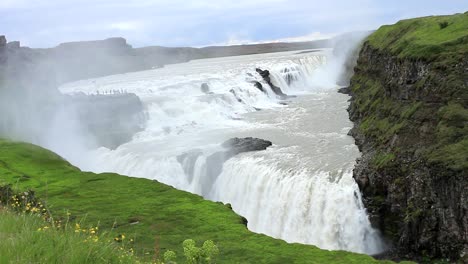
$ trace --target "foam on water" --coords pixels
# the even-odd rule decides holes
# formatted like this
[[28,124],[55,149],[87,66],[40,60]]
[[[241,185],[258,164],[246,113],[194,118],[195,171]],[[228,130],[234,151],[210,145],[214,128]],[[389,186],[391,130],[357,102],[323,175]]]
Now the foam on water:
[[[208,199],[232,204],[234,210],[248,219],[248,229],[292,242],[313,244],[326,249],[339,249],[372,254],[382,251],[383,247],[377,231],[371,228],[357,185],[353,180],[351,170],[359,153],[351,138],[346,135],[351,125],[346,114],[346,96],[336,94],[329,82],[323,81],[321,67],[329,60],[324,52],[307,53],[288,52],[280,53],[199,60],[148,71],[118,75],[73,83],[60,87],[63,93],[83,92],[88,94],[105,93],[116,90],[136,93],[146,106],[148,121],[146,129],[134,136],[133,140],[115,150],[101,148],[90,152],[87,159],[70,160],[83,169],[99,172],[110,171],[132,176],[154,179],[181,189],[202,195]],[[252,136],[271,140],[276,145],[266,151],[241,154],[225,162],[220,173],[213,173],[207,158],[221,149],[220,143],[235,136]],[[254,68],[269,69],[273,85],[280,86],[286,94],[301,95],[284,106],[271,89],[256,72]],[[203,93],[200,88],[204,82],[209,85],[211,93]],[[261,82],[266,91],[262,92],[253,85],[256,81]]]

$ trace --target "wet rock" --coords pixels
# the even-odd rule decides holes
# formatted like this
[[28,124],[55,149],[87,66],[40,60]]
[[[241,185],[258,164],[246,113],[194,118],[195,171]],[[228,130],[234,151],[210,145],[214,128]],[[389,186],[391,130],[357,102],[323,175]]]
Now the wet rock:
[[256,68],[256,71],[264,80],[271,88],[275,94],[279,96],[281,99],[285,99],[289,97],[288,96],[282,92],[281,88],[273,84],[270,77],[270,72],[267,70],[262,70],[258,68]]
[[229,92],[233,94],[238,102],[241,103],[244,101],[239,97],[241,96],[238,96],[238,95],[234,89],[231,89]]
[[210,93],[210,88],[208,84],[206,83],[202,83],[201,86],[201,91],[206,94],[210,94],[211,92]]
[[265,150],[272,145],[272,142],[265,140],[257,138],[248,137],[246,138],[234,138],[230,139],[222,144],[222,146],[228,149],[229,156],[232,156],[245,152],[264,150]]
[[265,150],[272,145],[272,142],[266,140],[250,137],[245,138],[233,138],[228,140],[221,145],[225,149],[208,156],[206,162],[206,175],[203,180],[204,180],[202,193],[204,197],[209,194],[211,190],[212,186],[216,179],[222,171],[223,166],[224,162],[238,154],[248,152]]
[[347,94],[345,95],[350,95],[351,91],[350,91],[349,87],[344,87],[339,89],[338,88],[338,93]]
[[260,82],[256,81],[255,80],[254,86],[262,92],[266,93],[265,89],[264,89],[262,84]]

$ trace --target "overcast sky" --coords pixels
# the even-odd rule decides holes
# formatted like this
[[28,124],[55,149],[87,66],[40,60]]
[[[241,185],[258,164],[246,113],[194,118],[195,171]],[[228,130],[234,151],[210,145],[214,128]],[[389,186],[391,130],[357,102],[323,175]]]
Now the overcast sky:
[[24,45],[32,47],[51,47],[63,42],[71,41],[101,39],[118,36],[124,37],[135,47],[151,45],[180,46],[198,46],[228,44],[238,44],[279,40],[304,40],[321,38],[348,31],[375,29],[381,25],[394,23],[400,19],[420,16],[459,13],[468,11],[468,0],[395,0],[391,1],[375,0],[326,0],[322,1],[310,0],[0,0],[0,35],[5,34],[9,40],[20,40]]

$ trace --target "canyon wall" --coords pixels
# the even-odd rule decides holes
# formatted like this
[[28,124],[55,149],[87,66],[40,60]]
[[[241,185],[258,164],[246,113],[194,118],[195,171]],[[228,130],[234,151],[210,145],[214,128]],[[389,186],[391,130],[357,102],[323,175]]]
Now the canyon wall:
[[[382,230],[393,245],[393,257],[416,259],[430,259],[447,258],[466,261],[468,252],[468,55],[468,13],[450,16],[429,17],[401,21],[391,26],[384,26],[370,36],[362,47],[349,90],[352,97],[349,109],[350,117],[355,124],[350,133],[355,139],[362,153],[353,174],[360,187],[373,224]],[[448,26],[444,27],[442,22],[447,22]]]

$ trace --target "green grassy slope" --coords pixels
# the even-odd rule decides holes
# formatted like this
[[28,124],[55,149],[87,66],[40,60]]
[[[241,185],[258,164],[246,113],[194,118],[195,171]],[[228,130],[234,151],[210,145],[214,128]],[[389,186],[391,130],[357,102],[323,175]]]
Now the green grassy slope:
[[[387,25],[380,28],[368,38],[370,45],[381,50],[387,50],[401,57],[426,58],[433,58],[442,54],[446,55],[450,53],[463,54],[468,52],[468,35],[467,37],[468,25],[468,13],[445,16],[434,16],[404,20],[400,21],[394,25]],[[446,23],[445,27],[442,25]]]
[[[138,261],[135,257],[122,249],[120,244],[109,242],[106,240],[113,239],[102,235],[91,235],[80,232],[75,232],[76,229],[72,226],[62,229],[50,228],[39,215],[25,214],[19,214],[6,210],[0,209],[0,241],[0,263],[63,263],[72,264],[95,263],[134,263]],[[91,236],[94,240],[89,240]]]
[[[83,172],[51,152],[30,144],[0,141],[0,185],[11,184],[18,189],[25,190],[29,188],[35,190],[37,195],[45,200],[55,218],[66,217],[67,210],[78,219],[84,219],[89,226],[95,226],[98,222],[101,230],[110,230],[112,226],[117,227],[112,232],[134,238],[135,243],[134,247],[138,255],[149,258],[153,255],[155,244],[163,251],[167,249],[178,251],[183,240],[191,238],[199,242],[211,239],[216,242],[220,250],[219,263],[374,263],[378,261],[368,256],[340,251],[327,251],[311,246],[292,244],[248,231],[242,223],[242,219],[225,205],[204,200],[199,196],[184,192],[154,181],[123,176],[115,174],[98,174]],[[184,256],[179,250],[178,256]]]

